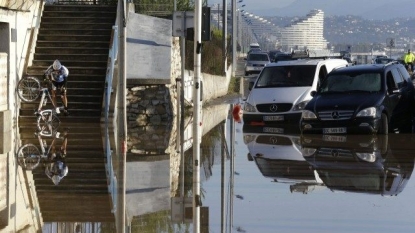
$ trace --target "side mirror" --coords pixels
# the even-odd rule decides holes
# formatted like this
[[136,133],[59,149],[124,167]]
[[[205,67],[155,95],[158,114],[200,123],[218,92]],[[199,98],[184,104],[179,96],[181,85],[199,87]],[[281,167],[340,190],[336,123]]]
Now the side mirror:
[[315,96],[317,92],[315,91],[311,91],[310,95],[313,97]]

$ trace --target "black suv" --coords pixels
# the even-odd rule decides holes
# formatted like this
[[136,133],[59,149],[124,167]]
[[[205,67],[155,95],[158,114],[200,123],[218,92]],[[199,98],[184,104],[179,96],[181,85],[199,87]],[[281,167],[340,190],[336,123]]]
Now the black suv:
[[350,133],[370,133],[387,134],[398,129],[400,133],[405,132],[411,132],[412,128],[412,118],[414,114],[415,106],[415,90],[409,74],[403,65],[394,62],[383,65],[379,64],[362,65],[340,68],[329,73],[317,90],[317,92],[312,93],[313,98],[305,107],[301,117],[300,126],[301,133],[345,134]]

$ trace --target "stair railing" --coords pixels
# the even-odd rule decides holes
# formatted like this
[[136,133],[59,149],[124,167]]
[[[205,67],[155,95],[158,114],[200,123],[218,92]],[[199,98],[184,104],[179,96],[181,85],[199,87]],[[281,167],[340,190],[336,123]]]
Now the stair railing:
[[104,144],[104,148],[107,160],[106,164],[106,168],[108,184],[108,189],[112,199],[112,210],[114,214],[116,210],[117,190],[117,184],[116,177],[112,163],[113,151],[111,148],[111,138],[109,132],[110,122],[110,118],[113,119],[114,111],[115,106],[114,105],[115,101],[110,101],[115,99],[115,95],[112,96],[113,92],[113,80],[114,72],[116,72],[115,65],[117,59],[118,53],[118,28],[116,23],[112,29],[110,45],[109,53],[108,57],[107,66],[103,105],[103,112],[101,115],[105,118],[100,121],[105,121]]

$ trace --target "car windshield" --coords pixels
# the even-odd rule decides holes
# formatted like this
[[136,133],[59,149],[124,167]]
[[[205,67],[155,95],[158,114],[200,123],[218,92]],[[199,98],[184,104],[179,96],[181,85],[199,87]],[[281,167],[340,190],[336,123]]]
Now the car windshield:
[[319,89],[319,93],[336,92],[376,92],[381,90],[381,73],[353,73],[351,74],[343,74],[329,75],[322,84]]
[[316,68],[316,65],[297,65],[293,66],[273,66],[264,68],[259,77],[257,82],[256,87],[264,88],[271,87],[290,87],[307,86],[311,86],[313,82]]
[[261,54],[255,53],[257,54],[249,54],[248,60],[251,61],[269,61],[269,59],[267,54]]

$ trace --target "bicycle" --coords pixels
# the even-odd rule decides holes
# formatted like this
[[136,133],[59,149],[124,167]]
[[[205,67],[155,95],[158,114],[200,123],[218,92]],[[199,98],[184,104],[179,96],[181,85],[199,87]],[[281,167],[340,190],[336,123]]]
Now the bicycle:
[[[38,167],[41,162],[44,164],[51,161],[50,154],[56,140],[58,139],[62,139],[59,132],[55,132],[51,135],[49,134],[45,134],[42,132],[35,132],[35,138],[37,136],[40,147],[40,151],[36,145],[30,143],[23,145],[18,149],[17,154],[17,161],[20,166],[25,170],[32,170]],[[49,147],[48,146],[46,140],[41,137],[44,136],[53,137],[52,141]],[[64,136],[65,139],[65,133]],[[67,133],[67,128],[66,131]]]
[[[26,76],[19,81],[17,85],[17,93],[20,99],[25,102],[33,102],[37,100],[41,96],[38,106],[34,113],[37,117],[37,126],[39,131],[42,131],[45,126],[51,125],[55,128],[59,128],[60,120],[57,115],[56,107],[53,103],[52,98],[49,91],[48,82],[42,86],[40,81],[36,77],[30,76]],[[43,110],[43,106],[47,106],[48,99],[53,104],[53,109],[49,109]],[[64,107],[62,106],[58,108],[63,111]]]

